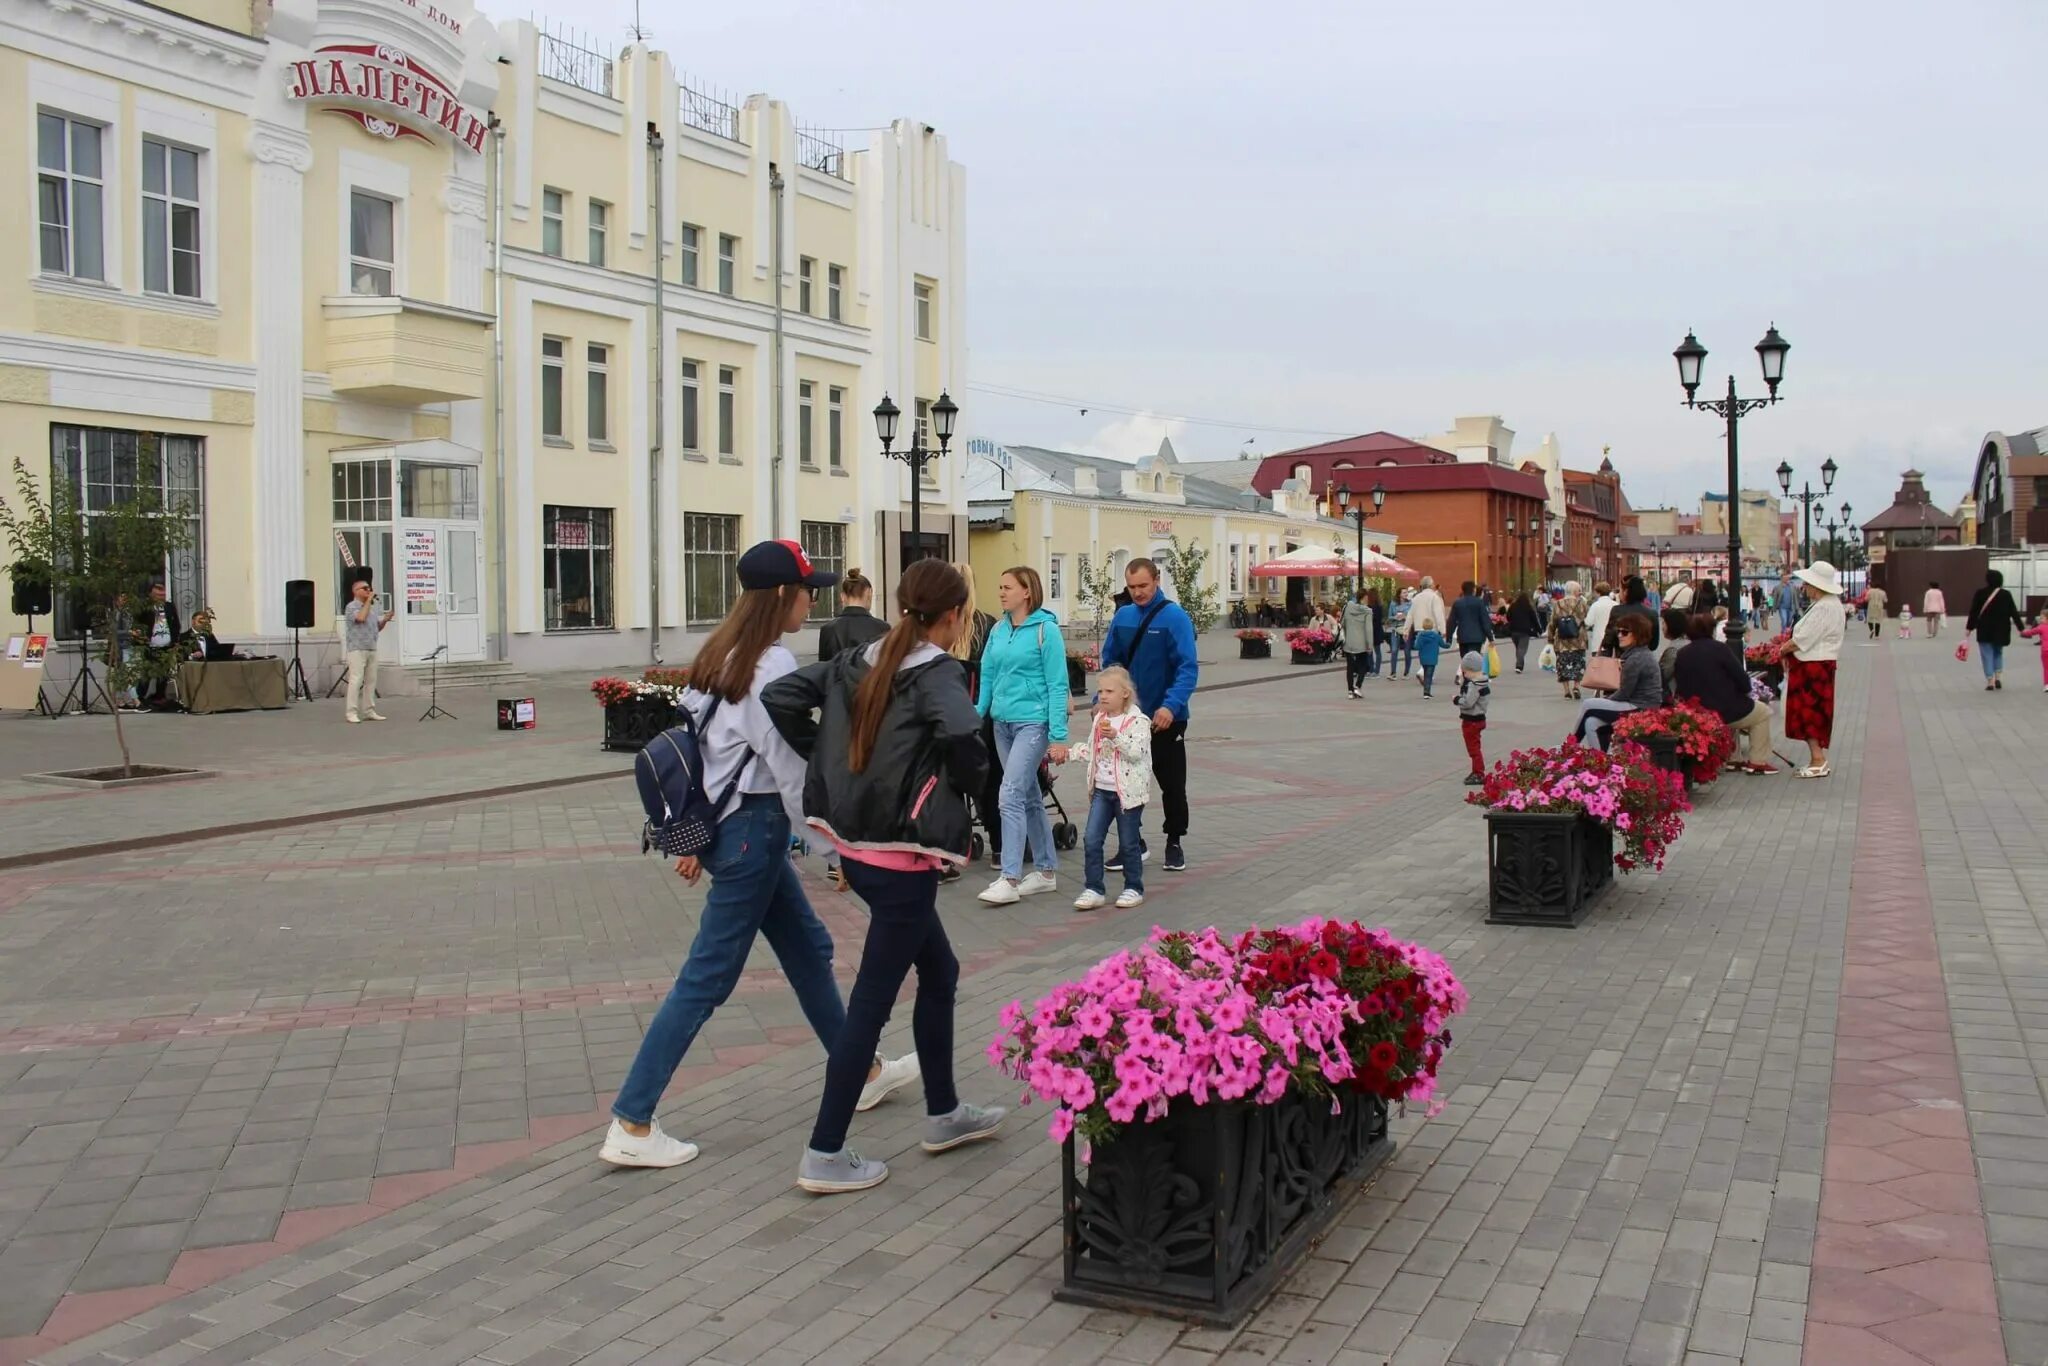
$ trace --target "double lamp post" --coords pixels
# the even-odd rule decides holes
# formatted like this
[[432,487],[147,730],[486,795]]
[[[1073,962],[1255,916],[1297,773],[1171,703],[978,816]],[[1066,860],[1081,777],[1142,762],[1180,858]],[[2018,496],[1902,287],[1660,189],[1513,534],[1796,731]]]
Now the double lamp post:
[[1701,400],[1696,397],[1707,352],[1690,329],[1675,353],[1687,408],[1712,412],[1725,420],[1729,516],[1728,589],[1731,608],[1726,627],[1727,642],[1739,661],[1743,658],[1744,616],[1732,606],[1743,601],[1738,430],[1740,419],[1750,412],[1776,403],[1789,345],[1772,325],[1756,346],[1768,397],[1744,399],[1738,396],[1733,375],[1729,374],[1725,398]]
[[[1793,467],[1787,462],[1782,462],[1776,471],[1783,492],[1792,500],[1803,505],[1801,552],[1802,561],[1810,564],[1812,557],[1813,506],[1827,497],[1839,469],[1831,457],[1821,465],[1822,489],[1812,490],[1810,483],[1803,484],[1799,492],[1792,492],[1791,483],[1794,473]],[[1851,506],[1845,501],[1841,510],[1843,523],[1851,520]]]
[[[1337,492],[1341,502],[1347,510],[1346,514],[1354,523],[1357,534],[1357,550],[1358,578],[1362,581],[1363,577],[1365,545],[1364,537],[1367,514],[1362,502],[1353,503],[1351,486],[1345,484],[1338,487]],[[1388,492],[1383,483],[1376,482],[1369,494],[1372,506],[1373,515],[1377,516],[1383,507]]]
[[925,464],[945,455],[955,431],[959,406],[943,391],[930,410],[931,426],[938,442],[937,450],[926,448],[923,425],[914,422],[910,445],[902,452],[892,450],[898,431],[901,412],[886,393],[873,412],[884,458],[902,460],[909,468],[912,478],[911,509],[911,541],[915,552],[906,558],[926,558],[921,531],[922,470]]

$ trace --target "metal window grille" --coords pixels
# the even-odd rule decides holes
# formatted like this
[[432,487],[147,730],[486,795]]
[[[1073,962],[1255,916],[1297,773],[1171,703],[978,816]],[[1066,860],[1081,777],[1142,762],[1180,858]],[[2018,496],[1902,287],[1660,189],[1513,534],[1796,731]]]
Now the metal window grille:
[[689,624],[712,624],[720,621],[728,614],[739,593],[736,570],[739,555],[740,519],[737,515],[687,513],[684,520],[685,611]]

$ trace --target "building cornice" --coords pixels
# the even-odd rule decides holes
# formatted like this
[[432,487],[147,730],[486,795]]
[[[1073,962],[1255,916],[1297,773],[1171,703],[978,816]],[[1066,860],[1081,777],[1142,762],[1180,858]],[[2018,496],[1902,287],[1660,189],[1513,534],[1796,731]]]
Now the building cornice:
[[16,0],[0,20],[0,44],[63,60],[117,79],[147,82],[156,85],[189,83],[218,104],[233,107],[247,103],[268,47],[263,39],[233,32],[150,5],[119,0]]

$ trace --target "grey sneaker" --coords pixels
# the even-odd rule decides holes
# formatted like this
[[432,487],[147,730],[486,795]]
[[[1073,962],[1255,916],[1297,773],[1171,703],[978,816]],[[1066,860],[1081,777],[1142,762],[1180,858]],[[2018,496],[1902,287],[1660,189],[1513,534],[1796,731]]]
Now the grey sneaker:
[[926,1131],[921,1145],[927,1153],[939,1153],[967,1143],[991,1137],[995,1134],[1006,1114],[1004,1107],[979,1107],[963,1103],[952,1113],[942,1116],[927,1116]]
[[807,1148],[800,1164],[797,1184],[805,1191],[818,1194],[846,1193],[872,1188],[887,1179],[888,1169],[882,1162],[864,1159],[850,1148],[831,1154],[823,1154]]

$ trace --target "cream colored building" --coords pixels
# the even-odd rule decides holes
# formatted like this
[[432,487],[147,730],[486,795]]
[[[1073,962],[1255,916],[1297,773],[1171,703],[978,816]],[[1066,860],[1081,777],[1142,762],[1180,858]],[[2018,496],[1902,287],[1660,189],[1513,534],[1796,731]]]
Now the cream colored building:
[[[1768,569],[1781,565],[1781,505],[1778,496],[1765,490],[1742,489],[1740,493],[1741,509],[1740,535],[1746,557],[1752,557]],[[1728,501],[1725,494],[1705,493],[1701,496],[1698,534],[1719,536],[1725,541],[1728,535]]]
[[[968,452],[972,561],[983,607],[993,600],[993,584],[1004,569],[1021,564],[1037,569],[1045,581],[1048,607],[1067,623],[1087,621],[1093,609],[1081,602],[1078,588],[1081,559],[1110,566],[1121,585],[1121,570],[1131,558],[1162,556],[1176,539],[1209,552],[1202,571],[1203,584],[1216,588],[1220,622],[1236,600],[1285,602],[1291,580],[1251,577],[1250,568],[1305,545],[1352,548],[1358,531],[1352,522],[1324,517],[1317,492],[1290,480],[1272,498],[1186,472],[1168,440],[1153,454],[1132,463],[1040,448],[975,441]],[[1364,531],[1367,548],[1398,557],[1398,538],[1368,523]],[[1297,593],[1331,581],[1294,580]],[[1178,591],[1170,575],[1162,575],[1169,593]]]
[[[819,562],[892,572],[911,489],[904,466],[880,460],[870,411],[887,391],[910,417],[965,382],[965,176],[936,132],[905,120],[848,141],[798,126],[786,104],[762,95],[731,101],[680,84],[666,55],[636,44],[615,55],[575,49],[519,20],[492,22],[464,0],[168,0],[16,0],[0,12],[0,82],[25,104],[0,152],[34,207],[0,224],[22,286],[0,293],[0,450],[24,453],[37,476],[68,479],[92,511],[143,477],[195,511],[197,544],[167,570],[180,608],[213,607],[221,637],[246,645],[286,640],[285,583],[313,581],[320,641],[330,643],[348,575],[365,567],[400,614],[386,656],[568,665],[686,654],[686,639],[725,613],[738,552],[764,536],[800,538]],[[924,525],[936,551],[965,540],[965,483],[957,453],[926,468]]]

